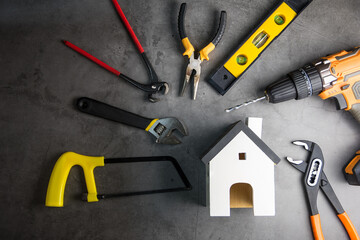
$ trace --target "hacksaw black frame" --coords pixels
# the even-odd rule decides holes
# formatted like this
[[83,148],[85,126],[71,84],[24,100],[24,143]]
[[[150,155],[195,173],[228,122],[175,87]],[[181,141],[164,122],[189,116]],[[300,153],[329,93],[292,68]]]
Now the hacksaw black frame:
[[120,197],[140,195],[150,194],[163,193],[182,191],[188,191],[192,189],[192,185],[191,185],[176,159],[172,157],[168,156],[160,156],[158,157],[147,157],[125,158],[116,158],[104,159],[104,164],[117,163],[124,163],[147,162],[171,162],[175,168],[183,183],[184,183],[184,187],[180,187],[160,189],[150,190],[145,191],[127,192],[111,194],[98,194],[97,196],[99,200],[104,199],[116,197]]

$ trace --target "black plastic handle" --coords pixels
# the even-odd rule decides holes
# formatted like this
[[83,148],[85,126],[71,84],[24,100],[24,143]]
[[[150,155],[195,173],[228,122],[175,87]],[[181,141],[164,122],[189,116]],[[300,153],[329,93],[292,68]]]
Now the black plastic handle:
[[[226,11],[221,11],[220,17],[220,21],[219,26],[217,30],[216,34],[214,37],[211,41],[215,46],[219,43],[221,39],[224,34],[226,25],[227,14]],[[186,7],[186,3],[182,3],[180,7],[180,9],[178,17],[178,29],[181,40],[187,37],[187,35],[185,31],[185,19]]]
[[77,104],[77,108],[82,112],[89,114],[109,120],[121,123],[142,129],[146,129],[153,119],[146,118],[126,111],[96,100],[84,97],[78,99]]
[[180,9],[178,17],[178,28],[179,34],[181,39],[183,39],[187,37],[187,35],[185,31],[185,27],[184,25],[186,9],[186,3],[182,3]]
[[349,110],[350,112],[359,123],[360,123],[360,105],[359,103],[357,104],[352,105],[352,108]]
[[220,20],[219,26],[216,34],[211,42],[216,46],[220,41],[224,34],[226,25],[227,15],[226,11],[221,11]]

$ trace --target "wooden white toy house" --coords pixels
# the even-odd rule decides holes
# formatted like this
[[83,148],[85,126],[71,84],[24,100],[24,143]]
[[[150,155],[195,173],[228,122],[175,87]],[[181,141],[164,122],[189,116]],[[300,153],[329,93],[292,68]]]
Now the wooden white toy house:
[[207,203],[210,207],[210,216],[230,216],[230,208],[253,208],[255,216],[275,216],[275,198],[274,167],[280,160],[278,156],[261,140],[262,118],[248,118],[248,126],[240,121],[232,125],[230,129],[204,156],[202,160],[206,166],[207,184]]

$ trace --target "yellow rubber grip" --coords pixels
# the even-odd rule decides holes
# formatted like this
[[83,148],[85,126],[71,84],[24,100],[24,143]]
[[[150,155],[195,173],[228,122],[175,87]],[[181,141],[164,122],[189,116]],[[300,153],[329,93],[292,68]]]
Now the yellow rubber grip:
[[146,127],[145,131],[149,131],[150,129],[153,125],[154,123],[155,125],[155,121],[156,122],[160,119],[153,119],[150,124]]
[[47,191],[45,206],[52,207],[63,207],[63,201],[65,188],[67,179],[70,171],[72,167],[76,165],[80,165],[83,169],[85,177],[86,184],[88,192],[87,201],[92,202],[98,201],[95,180],[93,171],[95,167],[104,166],[104,157],[93,157],[82,155],[72,152],[63,153],[57,161],[53,169],[50,179]]
[[208,54],[215,49],[215,45],[211,42],[209,44],[200,51],[200,58],[202,62],[204,59],[208,61],[209,59]]
[[187,55],[189,59],[195,50],[192,44],[191,44],[189,39],[188,38],[187,36],[186,38],[184,38],[182,39],[182,43],[185,49],[185,53],[184,51],[183,56]]

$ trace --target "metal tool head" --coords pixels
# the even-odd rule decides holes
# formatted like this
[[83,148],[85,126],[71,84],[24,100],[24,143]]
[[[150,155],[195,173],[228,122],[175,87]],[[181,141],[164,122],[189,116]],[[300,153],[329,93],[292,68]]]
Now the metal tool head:
[[168,144],[172,145],[181,143],[181,141],[172,133],[176,130],[179,134],[179,135],[186,136],[188,135],[186,127],[177,119],[175,118],[161,118],[163,119],[158,119],[150,128],[148,131],[154,135],[157,139],[156,141],[157,143]]
[[[312,142],[304,140],[297,140],[292,142],[293,144],[299,146],[303,146],[306,150],[311,151],[309,150],[311,145],[312,145]],[[296,166],[301,164],[305,161],[303,160],[295,160],[291,157],[286,157],[287,161],[293,165],[293,166],[297,168]]]
[[294,160],[294,159],[290,157],[286,157],[286,158],[288,161],[289,162],[292,164],[298,165],[304,162],[303,160]]
[[196,100],[196,98],[198,86],[200,79],[200,72],[197,71],[194,76],[193,78],[194,78],[193,82],[193,86],[192,99],[195,100]]
[[311,151],[310,149],[313,143],[313,142],[305,140],[298,140],[291,142],[295,145],[300,146],[302,146],[306,149],[304,150]]
[[294,159],[290,157],[286,157],[287,161],[295,168],[304,173],[305,173],[306,169],[308,164],[305,161],[301,160],[294,160]]
[[316,158],[323,159],[321,150],[319,146],[315,143],[307,140],[298,140],[291,142],[295,145],[304,147],[304,149],[310,152],[310,154],[307,160],[308,161],[300,160],[295,160],[291,157],[286,157],[286,158],[291,165],[300,171],[304,173],[305,173],[308,165],[308,163],[311,159]]
[[324,164],[323,159],[322,153],[320,147],[315,143],[310,141],[304,140],[297,140],[292,142],[295,145],[304,147],[309,153],[306,161],[300,160],[294,160],[288,156],[287,159],[291,164],[294,167],[303,173],[304,175],[303,181],[309,204],[309,209],[312,217],[313,216],[318,214],[317,201],[318,192],[322,183],[324,178],[323,169]]
[[266,96],[262,96],[262,97],[257,98],[243,103],[235,106],[233,107],[232,107],[225,109],[225,112],[231,112],[238,109],[242,107],[244,107],[251,104],[255,103],[259,101],[265,100],[266,98]]
[[193,80],[193,86],[192,99],[195,100],[198,87],[199,79],[200,81],[201,67],[201,60],[199,56],[199,58],[195,58],[194,55],[193,53],[189,59],[189,62],[186,69],[185,80],[184,78],[183,86],[181,91],[180,96],[183,96],[186,89],[190,82]]
[[321,159],[322,162],[324,159],[322,152],[322,151],[319,145],[311,141],[305,140],[295,140],[297,141],[293,141],[294,146],[295,145],[302,146],[310,153],[308,159],[308,161],[313,160],[311,159],[317,158]]
[[[304,179],[305,184],[307,193],[311,202],[316,203],[317,192],[319,188],[321,181],[327,180],[324,173],[323,175],[324,160],[322,152],[319,146],[315,143],[310,141],[302,140],[298,140],[293,142],[294,145],[303,146],[309,153],[307,161],[298,160],[294,160],[288,156],[287,159],[292,165],[294,167],[305,174]],[[312,211],[317,212],[316,205],[312,204]]]
[[154,89],[154,92],[148,95],[148,99],[149,101],[154,103],[160,101],[161,99],[157,97],[157,96],[161,94],[166,95],[169,91],[169,84],[165,82],[155,82],[151,84],[151,88]]

